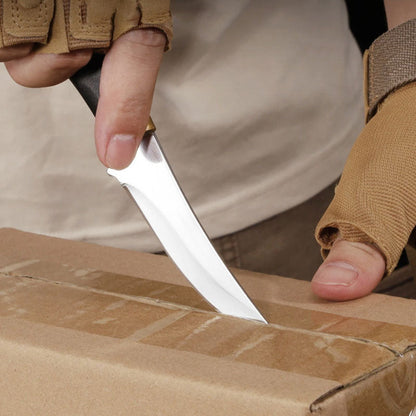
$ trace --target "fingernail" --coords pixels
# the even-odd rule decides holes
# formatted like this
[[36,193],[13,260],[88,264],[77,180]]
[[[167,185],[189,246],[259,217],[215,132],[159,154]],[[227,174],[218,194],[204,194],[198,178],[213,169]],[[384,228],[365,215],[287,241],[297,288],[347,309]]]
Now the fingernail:
[[340,262],[331,262],[321,266],[314,278],[313,281],[323,285],[334,286],[350,286],[356,281],[358,277],[358,273],[357,269],[348,263]]
[[136,137],[134,135],[120,134],[115,134],[110,140],[108,144],[105,159],[108,166],[115,169],[120,169],[124,168],[128,166],[132,160],[135,154],[137,147]]

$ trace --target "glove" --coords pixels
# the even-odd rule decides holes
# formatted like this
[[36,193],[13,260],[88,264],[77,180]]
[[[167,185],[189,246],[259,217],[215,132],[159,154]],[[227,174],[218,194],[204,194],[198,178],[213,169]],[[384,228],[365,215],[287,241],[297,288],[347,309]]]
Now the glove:
[[391,30],[378,38],[364,55],[366,84],[367,123],[352,149],[335,192],[335,197],[317,225],[315,237],[322,247],[322,255],[326,256],[336,239],[365,243],[375,246],[384,256],[386,263],[386,275],[393,271],[407,242],[416,224],[416,47],[416,20],[411,20]]
[[40,52],[49,53],[64,53],[75,50],[92,48],[97,49],[108,48],[112,42],[128,31],[140,28],[153,28],[161,30],[167,36],[166,49],[169,49],[172,36],[172,23],[168,0],[45,0],[0,0],[0,48],[10,46],[27,43],[35,43],[41,45]]

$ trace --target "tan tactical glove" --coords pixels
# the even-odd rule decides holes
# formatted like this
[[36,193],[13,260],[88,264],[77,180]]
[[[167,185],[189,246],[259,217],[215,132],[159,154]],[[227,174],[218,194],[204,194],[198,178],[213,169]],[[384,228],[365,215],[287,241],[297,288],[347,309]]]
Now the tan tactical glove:
[[385,33],[373,43],[364,57],[365,65],[367,112],[367,124],[353,147],[336,190],[334,199],[323,216],[316,228],[316,238],[321,245],[324,256],[328,253],[334,241],[339,238],[349,241],[368,243],[376,246],[385,257],[387,274],[393,271],[416,223],[416,20],[411,20]]
[[170,43],[172,36],[172,24],[169,0],[0,0],[0,47],[10,46],[27,43],[36,43],[44,46],[40,48],[43,53],[65,53],[73,50],[95,48],[108,48],[114,40],[130,30],[140,28],[154,28],[163,31],[167,40],[166,49],[170,48]]

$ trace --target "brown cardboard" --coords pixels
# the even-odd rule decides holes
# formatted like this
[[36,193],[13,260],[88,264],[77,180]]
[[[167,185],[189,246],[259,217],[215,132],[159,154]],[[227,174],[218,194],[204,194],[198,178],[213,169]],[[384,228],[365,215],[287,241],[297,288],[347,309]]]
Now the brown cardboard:
[[407,416],[416,405],[416,301],[379,295],[344,303],[330,303],[314,298],[307,282],[235,270],[235,275],[271,324],[267,325],[217,314],[188,284],[169,259],[165,257],[45,237],[8,229],[0,229],[0,415],[291,415]]

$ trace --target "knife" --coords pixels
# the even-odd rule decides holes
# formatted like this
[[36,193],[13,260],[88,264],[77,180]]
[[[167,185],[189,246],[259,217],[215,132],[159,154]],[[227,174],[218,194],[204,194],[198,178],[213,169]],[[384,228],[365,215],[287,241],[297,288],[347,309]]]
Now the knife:
[[[172,171],[159,143],[152,120],[150,120],[135,157],[131,164],[123,170],[107,169],[108,174],[115,177],[130,193],[163,246],[166,252],[184,275],[202,296],[221,313],[241,318],[267,322],[251,301],[215,250],[185,197]],[[94,54],[90,62],[70,78],[95,116],[99,95],[99,84],[104,54]]]

